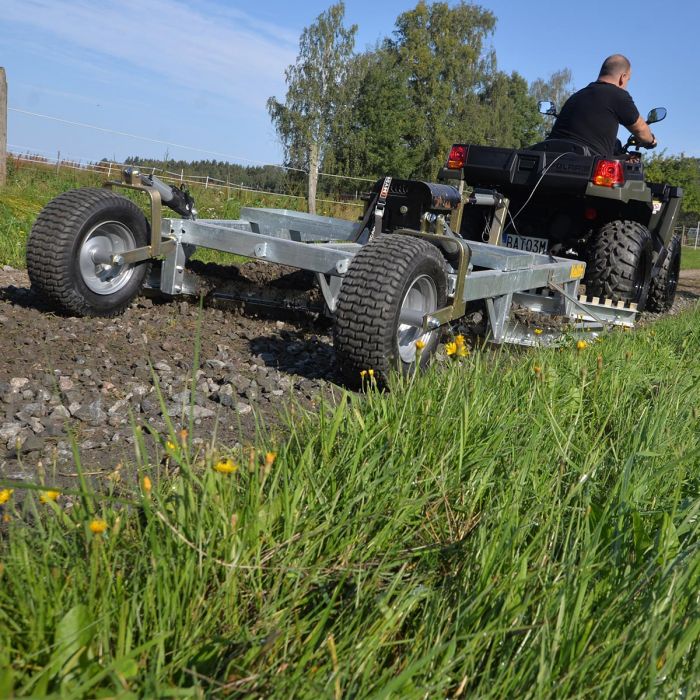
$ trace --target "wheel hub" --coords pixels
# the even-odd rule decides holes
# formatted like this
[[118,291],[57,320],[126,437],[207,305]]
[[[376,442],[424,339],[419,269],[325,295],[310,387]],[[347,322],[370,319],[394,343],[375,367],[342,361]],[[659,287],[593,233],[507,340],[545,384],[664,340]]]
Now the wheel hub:
[[434,280],[425,274],[415,279],[407,291],[402,302],[397,333],[398,352],[402,361],[409,364],[415,361],[417,351],[416,342],[420,341],[426,345],[432,340],[438,331],[435,330],[424,332],[421,326],[416,324],[421,322],[425,315],[434,312],[437,308],[437,290]]
[[125,286],[132,277],[134,270],[133,266],[119,263],[119,254],[134,249],[136,245],[134,236],[130,229],[121,222],[113,221],[100,223],[90,230],[81,245],[79,253],[79,268],[82,279],[89,290],[97,294],[104,295],[112,294]]

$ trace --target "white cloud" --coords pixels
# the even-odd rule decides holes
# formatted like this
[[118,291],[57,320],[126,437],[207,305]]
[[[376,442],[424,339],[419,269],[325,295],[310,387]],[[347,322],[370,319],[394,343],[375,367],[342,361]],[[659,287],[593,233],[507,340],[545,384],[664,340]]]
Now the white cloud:
[[268,95],[284,96],[284,69],[296,59],[297,38],[287,29],[259,21],[243,12],[208,2],[199,2],[195,6],[176,0],[108,0],[101,2],[82,0],[4,0],[0,24],[19,24],[54,37],[57,43],[65,44],[67,53],[80,49],[94,55],[104,70],[104,59],[117,60],[137,76],[142,72],[159,75],[174,88],[190,90],[196,95],[208,94],[219,99],[232,100],[252,109],[263,110]]

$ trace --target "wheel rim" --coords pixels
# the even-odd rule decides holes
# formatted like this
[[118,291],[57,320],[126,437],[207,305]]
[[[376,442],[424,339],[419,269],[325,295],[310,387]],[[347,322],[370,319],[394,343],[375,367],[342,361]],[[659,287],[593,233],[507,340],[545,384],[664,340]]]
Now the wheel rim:
[[79,254],[79,267],[81,276],[88,289],[97,294],[104,295],[113,294],[128,284],[134,272],[134,265],[124,264],[109,264],[112,256],[136,248],[135,238],[131,230],[121,222],[113,221],[100,223],[91,229],[83,241]]
[[399,316],[399,322],[397,330],[397,341],[399,356],[404,363],[411,363],[415,360],[417,351],[416,342],[420,340],[427,346],[437,331],[423,332],[418,320],[437,309],[437,301],[438,295],[436,283],[430,276],[423,275],[415,279],[407,291],[403,299]]

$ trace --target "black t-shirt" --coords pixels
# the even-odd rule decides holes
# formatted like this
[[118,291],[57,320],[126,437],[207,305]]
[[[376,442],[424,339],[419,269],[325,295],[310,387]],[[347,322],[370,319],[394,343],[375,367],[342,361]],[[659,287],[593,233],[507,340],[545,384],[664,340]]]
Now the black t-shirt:
[[639,112],[628,92],[620,87],[606,82],[596,81],[575,93],[565,102],[548,138],[571,139],[587,145],[598,155],[613,155],[615,148],[615,143],[619,124],[629,128],[639,117]]

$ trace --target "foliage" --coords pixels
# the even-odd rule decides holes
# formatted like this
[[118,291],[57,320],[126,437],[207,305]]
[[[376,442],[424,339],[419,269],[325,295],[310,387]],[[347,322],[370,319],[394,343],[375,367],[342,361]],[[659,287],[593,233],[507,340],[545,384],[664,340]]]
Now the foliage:
[[295,64],[288,67],[286,73],[287,93],[283,104],[274,97],[268,99],[268,111],[280,137],[284,150],[286,164],[307,171],[309,176],[309,213],[315,213],[315,199],[319,165],[323,160],[326,148],[330,139],[333,122],[343,110],[349,62],[352,55],[356,25],[347,28],[343,26],[344,4],[340,1],[318,16],[314,24],[304,29],[300,39],[298,56]]
[[[0,696],[69,697],[480,697],[695,697],[700,691],[700,622],[696,598],[700,579],[699,380],[695,353],[700,342],[700,309],[631,333],[616,333],[580,349],[478,352],[379,394],[348,395],[317,413],[290,416],[290,439],[280,445],[261,432],[255,446],[196,452],[189,433],[157,435],[160,450],[153,463],[137,462],[137,473],[94,493],[85,479],[55,501],[38,496],[52,486],[50,474],[37,486],[5,483],[0,563]],[[143,446],[141,429],[135,428],[136,446]]]
[[161,170],[176,176],[180,174],[197,176],[235,185],[242,185],[246,187],[280,193],[290,193],[290,179],[284,169],[274,165],[252,166],[245,166],[224,161],[208,160],[187,161],[168,159],[161,160],[134,156],[130,156],[124,161],[125,165],[133,165],[145,172],[155,168],[157,176]]
[[[551,101],[554,105],[558,113],[568,98],[573,94],[574,90],[572,82],[573,78],[572,71],[568,68],[564,68],[553,72],[547,80],[540,78],[535,79],[530,86],[530,95],[537,101]],[[539,127],[538,139],[543,140],[551,129],[555,118],[550,116],[544,116]]]
[[538,141],[541,133],[542,118],[538,112],[536,99],[528,92],[528,82],[516,72],[509,75],[499,71],[493,77],[481,95],[482,104],[488,114],[484,136],[484,143],[507,148],[523,148]]
[[416,164],[412,175],[432,179],[443,163],[452,142],[457,140],[482,142],[484,137],[484,122],[479,95],[494,69],[495,55],[484,48],[485,41],[493,32],[496,20],[490,11],[463,1],[450,7],[445,1],[428,4],[421,0],[414,9],[403,13],[397,19],[394,37],[387,41],[387,51],[394,55],[397,64],[407,79],[405,84],[411,104],[410,116],[413,128],[408,145],[415,155]]
[[324,171],[350,174],[358,177],[390,175],[407,178],[415,171],[418,154],[411,144],[415,140],[414,131],[413,107],[406,86],[409,77],[395,54],[385,47],[356,56],[350,70],[356,90],[348,92],[353,105],[334,121],[330,148],[327,153],[323,166]]
[[645,177],[648,181],[657,182],[665,182],[675,186],[683,187],[683,198],[681,208],[683,214],[678,223],[697,225],[697,221],[700,220],[700,159],[683,155],[677,156],[667,156],[662,153],[646,159],[645,166]]
[[[393,36],[374,49],[358,55],[349,67],[350,83],[346,98],[351,107],[334,120],[332,135],[323,165],[324,171],[348,174],[361,177],[377,177],[387,174],[433,180],[443,164],[452,142],[484,143],[508,147],[522,147],[537,141],[543,131],[544,120],[537,111],[536,99],[526,81],[518,73],[506,74],[497,70],[495,52],[487,47],[487,40],[493,34],[496,18],[489,10],[464,2],[451,6],[444,2],[428,3],[421,0],[415,8],[398,16]],[[551,82],[561,89],[562,75],[570,80],[570,70],[552,75]]]

